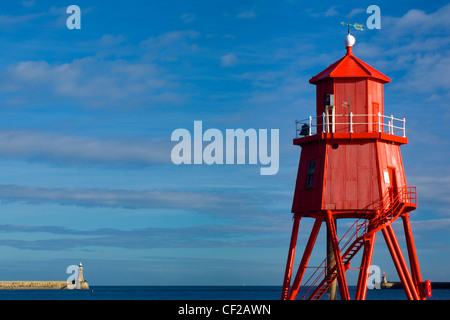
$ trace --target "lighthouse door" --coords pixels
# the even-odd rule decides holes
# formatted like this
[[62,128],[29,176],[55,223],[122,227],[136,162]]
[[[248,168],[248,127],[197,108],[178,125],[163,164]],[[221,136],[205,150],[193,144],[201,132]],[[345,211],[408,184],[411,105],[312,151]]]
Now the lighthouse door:
[[388,169],[390,185],[391,188],[390,191],[391,202],[393,202],[397,196],[398,194],[398,186],[395,171],[397,170],[393,167],[389,167]]

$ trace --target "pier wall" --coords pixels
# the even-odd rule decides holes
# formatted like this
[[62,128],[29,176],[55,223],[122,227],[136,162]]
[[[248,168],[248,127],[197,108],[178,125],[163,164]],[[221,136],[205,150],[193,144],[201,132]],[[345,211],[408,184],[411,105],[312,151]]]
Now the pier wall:
[[[0,281],[0,290],[29,289],[67,289],[67,281]],[[81,289],[88,289],[89,287],[87,281],[81,282]]]

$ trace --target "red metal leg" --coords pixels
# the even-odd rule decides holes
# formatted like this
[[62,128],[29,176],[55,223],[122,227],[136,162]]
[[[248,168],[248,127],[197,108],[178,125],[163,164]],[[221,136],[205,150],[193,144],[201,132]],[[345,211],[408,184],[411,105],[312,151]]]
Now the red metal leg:
[[337,267],[338,277],[337,276],[338,281],[339,289],[341,300],[350,300],[347,283],[345,276],[345,267],[343,266],[342,259],[339,247],[335,225],[333,220],[331,212],[327,212],[326,219],[327,227],[330,234],[335,258],[335,262]]
[[421,299],[426,301],[424,290],[420,269],[416,251],[413,237],[410,225],[409,216],[408,212],[407,214],[402,215],[402,219],[404,228],[409,260],[410,260],[410,265],[413,278],[417,290]]
[[392,225],[388,225],[386,229],[390,233],[392,242],[397,253],[399,261],[404,272],[407,283],[408,284],[414,299],[419,301],[419,296],[413,281],[405,260],[402,253],[401,249],[394,232]]
[[409,300],[413,299],[411,292],[407,284],[406,283],[405,276],[398,260],[398,258],[396,252],[393,247],[390,236],[385,227],[381,230],[390,253],[395,266],[398,274],[403,285],[406,295]]
[[383,235],[398,273],[404,289],[407,297],[410,300],[418,299],[418,295],[412,282],[411,276],[407,268],[405,270],[404,266],[406,265],[403,256],[401,255],[401,251],[397,250],[398,243],[393,232],[392,227],[390,225],[382,229]]
[[316,220],[313,227],[308,241],[301,261],[289,295],[289,300],[295,300],[305,271],[311,254],[313,248],[318,234],[322,223],[322,218],[316,218]]
[[288,297],[290,285],[290,281],[291,277],[295,254],[296,247],[299,227],[300,220],[299,216],[294,215],[294,220],[292,233],[291,238],[290,245],[287,262],[286,267],[285,275],[283,285],[281,300],[286,300]]
[[372,260],[375,241],[376,233],[373,233],[369,238],[365,240],[364,245],[364,249],[363,256],[361,262],[361,267],[358,280],[355,297],[355,300],[365,300],[367,291],[367,286],[370,268]]

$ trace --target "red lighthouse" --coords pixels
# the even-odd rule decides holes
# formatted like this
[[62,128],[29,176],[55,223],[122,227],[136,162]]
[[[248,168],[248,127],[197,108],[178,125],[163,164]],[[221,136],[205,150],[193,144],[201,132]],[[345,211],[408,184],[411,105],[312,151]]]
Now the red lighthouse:
[[[294,221],[283,286],[282,299],[320,299],[333,283],[337,282],[341,299],[350,299],[345,272],[359,262],[359,274],[355,298],[359,300],[365,299],[375,240],[378,230],[382,233],[408,299],[425,299],[422,280],[409,220],[409,213],[416,208],[416,188],[407,185],[399,146],[407,143],[405,120],[384,115],[383,87],[390,79],[353,55],[352,48],[356,39],[349,33],[345,41],[347,51],[345,56],[309,80],[316,86],[316,115],[302,121],[297,121],[297,136],[292,143],[301,147],[301,153],[292,208]],[[316,239],[322,224],[326,226],[330,248],[323,262],[308,279],[303,280]],[[301,218],[311,218],[315,220],[297,271],[293,272],[299,226]],[[409,260],[409,269],[391,224],[400,217],[403,222]],[[335,221],[339,219],[352,219],[353,224],[343,235],[338,235]],[[362,256],[358,262],[355,256]]]

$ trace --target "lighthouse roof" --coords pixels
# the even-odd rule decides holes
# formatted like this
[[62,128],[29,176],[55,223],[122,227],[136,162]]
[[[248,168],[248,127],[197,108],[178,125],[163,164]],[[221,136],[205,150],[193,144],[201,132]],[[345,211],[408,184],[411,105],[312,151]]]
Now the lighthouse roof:
[[352,52],[352,48],[355,41],[354,37],[349,34],[345,40],[347,51],[346,55],[315,76],[309,80],[310,83],[315,84],[319,82],[328,78],[349,78],[353,77],[362,78],[372,78],[380,80],[384,83],[390,82],[390,78],[389,78],[377,70],[361,60],[354,56]]

